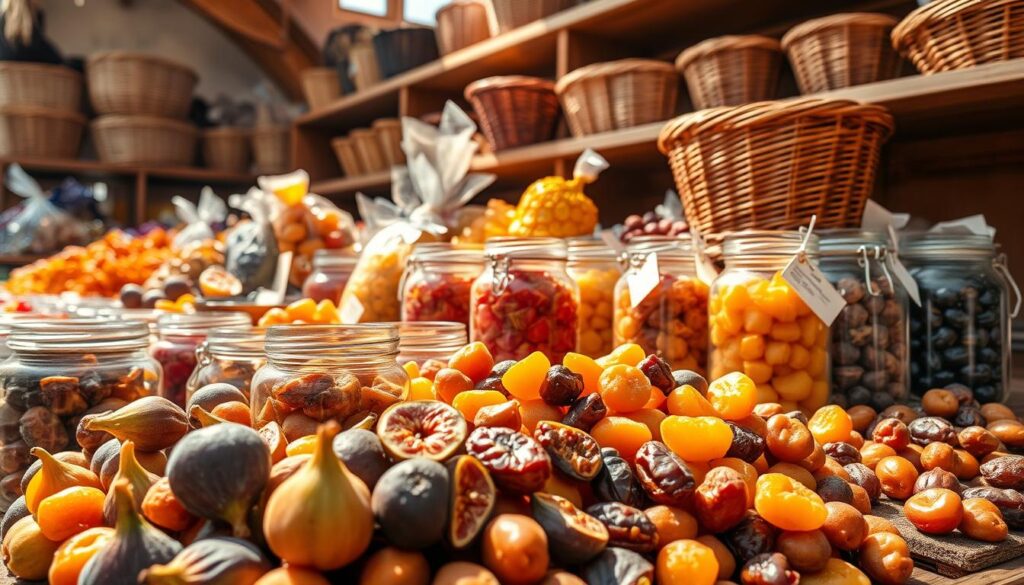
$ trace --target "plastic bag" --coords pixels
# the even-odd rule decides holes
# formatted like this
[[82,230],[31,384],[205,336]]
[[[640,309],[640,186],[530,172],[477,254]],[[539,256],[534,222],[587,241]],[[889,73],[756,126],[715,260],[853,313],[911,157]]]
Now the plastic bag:
[[215,238],[215,234],[211,226],[215,223],[223,222],[227,215],[227,206],[223,200],[216,195],[210,187],[203,187],[197,206],[181,196],[176,196],[171,200],[179,220],[187,225],[178,232],[173,241],[172,247],[177,250],[183,249],[189,244]]
[[5,179],[5,186],[12,192],[24,198],[17,211],[6,217],[0,237],[0,252],[7,254],[44,254],[57,251],[68,245],[83,245],[88,242],[88,227],[51,203],[49,198],[36,181],[29,176],[18,164],[12,164],[8,169]]
[[[513,220],[509,227],[509,235],[520,237],[576,237],[593,235],[598,221],[598,208],[583,190],[585,186],[595,181],[603,170],[608,169],[609,163],[595,151],[587,149],[580,156],[575,165],[572,180],[557,176],[551,176],[540,179],[528,186],[518,202]],[[551,213],[551,209],[564,210],[565,214]]]
[[392,167],[392,201],[380,198],[372,200],[358,193],[357,198],[360,213],[372,237],[366,245],[342,296],[341,317],[343,323],[386,321],[400,321],[399,288],[407,257],[416,241],[448,237],[458,222],[459,210],[496,179],[492,174],[468,173],[471,161],[479,145],[472,139],[477,127],[468,116],[452,102],[447,102],[438,128],[407,116],[402,121],[402,147],[408,162],[408,167]]
[[270,220],[273,196],[265,193],[257,188],[253,188],[245,195],[232,195],[229,199],[230,206],[242,210],[249,214],[250,219],[239,222],[230,231],[226,240],[225,268],[242,282],[242,294],[246,294],[260,287],[272,287],[279,254],[277,241]]

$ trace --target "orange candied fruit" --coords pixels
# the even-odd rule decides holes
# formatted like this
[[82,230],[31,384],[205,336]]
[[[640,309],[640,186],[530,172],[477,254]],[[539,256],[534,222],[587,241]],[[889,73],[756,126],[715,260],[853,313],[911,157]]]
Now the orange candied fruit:
[[657,559],[656,575],[658,583],[664,585],[712,585],[718,580],[719,566],[717,558],[711,548],[695,540],[687,539],[672,541],[660,550]]
[[317,306],[317,302],[310,298],[304,298],[293,302],[286,307],[285,311],[292,321],[303,321],[309,323],[313,322]]
[[402,365],[403,370],[405,371],[410,380],[420,377],[420,369],[418,364],[414,361],[408,361]]
[[708,387],[707,398],[713,408],[726,420],[740,420],[750,415],[757,403],[757,389],[755,383],[747,376],[740,372],[732,372],[713,381]]
[[142,513],[152,523],[164,529],[172,531],[183,531],[193,524],[197,518],[187,511],[171,490],[169,480],[164,476],[153,484],[147,492],[141,506]]
[[469,344],[461,348],[449,359],[448,366],[461,372],[476,383],[486,378],[489,374],[494,365],[494,359],[484,343],[478,341]]
[[662,411],[655,408],[645,407],[645,408],[629,413],[621,415],[627,418],[645,424],[651,432],[653,439],[660,441],[661,437],[660,427],[661,423],[667,415]]
[[643,408],[650,399],[652,386],[644,373],[634,366],[617,364],[606,368],[600,376],[600,382],[601,396],[606,406],[612,411],[618,413],[629,413]]
[[604,368],[593,359],[585,355],[573,352],[568,352],[563,359],[563,365],[573,372],[583,377],[584,385],[583,396],[599,391],[599,380]]
[[341,322],[339,310],[331,299],[322,299],[316,306],[312,319],[313,323],[320,324],[337,324]]
[[48,578],[49,585],[76,585],[80,574],[88,561],[99,552],[107,547],[113,539],[115,532],[113,528],[105,527],[94,527],[79,533],[71,537],[60,545],[55,554],[49,569]]
[[263,327],[286,324],[290,323],[290,319],[288,314],[283,308],[277,307],[272,307],[264,313],[258,322],[258,326]]
[[437,372],[434,378],[434,390],[440,400],[450,404],[459,393],[473,389],[473,381],[458,370],[451,368],[444,368]]
[[36,510],[36,519],[41,532],[47,539],[58,542],[91,528],[103,526],[104,522],[103,512],[105,496],[101,490],[94,487],[70,487],[44,498]]
[[595,424],[590,433],[601,447],[608,447],[616,449],[623,458],[629,461],[633,461],[637,451],[645,443],[652,440],[653,436],[646,424],[621,416],[608,416]]
[[246,426],[251,426],[251,415],[249,406],[244,403],[235,401],[221,403],[214,407],[210,413],[225,420]]
[[800,579],[800,585],[871,585],[871,581],[861,570],[849,563],[837,558],[829,558],[821,571],[814,573],[802,573]]
[[733,441],[733,431],[722,419],[709,416],[688,417],[671,415],[665,418],[661,424],[662,441],[674,452],[686,461],[704,462],[725,457]]
[[438,400],[434,391],[433,382],[427,378],[423,377],[413,377],[410,382],[410,390],[407,400]]
[[759,477],[756,483],[755,508],[760,515],[773,525],[783,530],[798,531],[816,530],[824,524],[827,516],[827,509],[821,497],[798,481],[779,473],[768,473]]
[[670,393],[667,399],[667,407],[669,414],[680,416],[688,416],[692,417],[703,416],[717,417],[719,415],[710,402],[693,387],[689,385],[684,385],[677,388]]
[[494,390],[469,390],[458,393],[454,398],[451,405],[462,414],[466,420],[471,422],[475,419],[477,411],[486,406],[501,404],[509,400],[501,392]]
[[317,438],[316,435],[306,435],[288,443],[286,449],[286,453],[289,457],[297,455],[301,455],[305,454],[312,455],[315,447]]
[[615,365],[624,365],[635,366],[641,362],[646,357],[646,353],[640,345],[633,343],[625,343],[614,349],[611,353],[596,360],[597,364],[606,368]]
[[502,377],[502,384],[512,396],[521,400],[534,400],[540,398],[540,387],[551,365],[545,354],[536,350],[509,368]]
[[837,405],[828,405],[818,409],[809,420],[807,426],[817,442],[823,445],[830,442],[845,442],[849,440],[853,427],[853,423],[848,413],[841,407]]

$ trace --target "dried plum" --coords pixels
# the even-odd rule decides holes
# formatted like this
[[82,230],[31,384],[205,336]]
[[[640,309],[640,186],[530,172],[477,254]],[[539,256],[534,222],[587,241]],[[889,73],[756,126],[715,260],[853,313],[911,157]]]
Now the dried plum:
[[564,366],[556,364],[550,367],[543,380],[539,392],[540,396],[546,403],[556,406],[570,406],[582,393],[584,388],[583,377]]
[[726,420],[726,423],[731,429],[733,433],[733,439],[726,456],[738,458],[749,463],[756,461],[764,452],[765,446],[765,442],[763,438],[751,430]]
[[595,392],[579,399],[574,402],[562,420],[562,423],[589,432],[594,425],[605,417],[608,411],[600,395]]
[[618,451],[613,448],[602,448],[601,455],[603,464],[600,472],[591,484],[595,495],[602,501],[615,501],[641,508],[645,502],[645,492],[635,476],[631,465],[619,455]]
[[606,526],[599,520],[579,509],[567,499],[556,495],[538,492],[531,496],[531,506],[533,517],[543,528],[548,537],[550,551],[555,561],[565,565],[577,565],[587,562],[605,550],[609,541],[609,532]]

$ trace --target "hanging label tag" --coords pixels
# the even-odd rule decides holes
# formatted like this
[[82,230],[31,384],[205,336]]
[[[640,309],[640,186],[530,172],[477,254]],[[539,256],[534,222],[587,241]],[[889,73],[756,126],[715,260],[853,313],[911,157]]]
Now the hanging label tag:
[[631,304],[631,309],[637,306],[660,284],[660,274],[657,253],[652,252],[648,254],[639,270],[635,271],[631,271],[627,277],[627,284],[630,296]]
[[890,226],[896,229],[902,229],[909,223],[910,215],[905,213],[894,213],[877,203],[869,199],[866,204],[862,217],[861,227],[866,230],[877,231],[885,230]]
[[791,286],[814,313],[829,327],[846,305],[845,299],[828,281],[818,268],[809,261],[804,253],[798,253],[790,261],[782,273],[782,278]]
[[357,324],[364,312],[364,307],[357,297],[353,294],[345,297],[340,310],[339,316],[342,324]]
[[691,237],[694,253],[695,268],[698,279],[710,286],[718,275],[717,269],[706,253],[706,244],[698,231],[691,229]]
[[895,277],[907,292],[911,299],[917,306],[921,306],[920,294],[918,285],[913,277],[902,263],[897,254],[890,255],[891,262],[890,266]]
[[936,223],[929,231],[933,232],[948,233],[968,233],[978,235],[986,235],[994,239],[996,232],[995,228],[987,224],[984,216],[980,214],[976,214],[955,220]]

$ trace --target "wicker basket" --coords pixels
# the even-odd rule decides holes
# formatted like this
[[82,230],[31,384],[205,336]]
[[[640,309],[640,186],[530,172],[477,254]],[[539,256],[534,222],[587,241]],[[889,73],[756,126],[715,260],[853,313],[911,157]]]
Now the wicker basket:
[[486,5],[480,0],[456,0],[439,9],[436,15],[436,31],[437,43],[442,56],[487,39],[491,36]]
[[366,173],[375,173],[387,170],[390,168],[384,156],[375,131],[371,129],[356,129],[349,132],[349,137],[353,142],[356,153],[361,163],[362,170]]
[[251,159],[250,136],[248,131],[240,128],[226,127],[220,127],[207,130],[203,132],[203,157],[207,167],[224,171],[242,173],[248,171]]
[[69,159],[77,157],[86,120],[83,115],[73,112],[63,112],[38,107],[14,105],[1,105],[0,110],[0,156],[16,156]]
[[345,176],[353,177],[367,174],[362,167],[360,159],[356,152],[354,141],[348,137],[337,137],[331,140],[331,145]]
[[93,138],[99,157],[104,163],[143,164],[165,166],[190,166],[194,162],[196,142],[198,131],[190,124],[176,120],[147,116],[110,115],[97,118],[91,124]]
[[82,75],[73,69],[64,66],[10,61],[2,61],[0,65],[0,106],[17,105],[41,107],[59,111],[77,113],[81,112]]
[[577,69],[560,79],[555,88],[573,136],[581,136],[631,127],[668,119],[675,113],[679,81],[673,65],[659,61],[639,59],[627,59],[605,63],[601,63]]
[[381,31],[374,36],[373,42],[381,75],[386,79],[393,77],[432,61],[438,58],[438,46],[433,30],[424,28],[400,28]]
[[890,33],[898,21],[889,15],[870,13],[850,13],[834,15],[806,22],[791,29],[782,39],[782,45],[792,65],[800,91],[804,94],[817,93],[895,78],[900,74],[901,58],[891,46]]
[[554,84],[549,81],[533,77],[517,76],[497,76],[479,80],[467,86],[464,94],[478,115],[483,133],[495,151],[538,143],[550,140],[554,137],[559,115],[559,102],[554,90]]
[[503,33],[577,5],[577,0],[491,0],[492,5],[499,32]]
[[891,135],[893,120],[882,106],[861,104],[853,101],[806,98],[791,101],[754,103],[743,106],[709,109],[676,118],[663,127],[657,146],[668,157],[689,223],[705,234],[748,229],[793,229],[805,224],[814,213],[820,228],[838,228],[858,226],[872,188],[883,142]]
[[302,70],[302,88],[307,104],[311,110],[316,110],[330,104],[341,97],[341,84],[336,69],[327,67],[313,67]]
[[189,68],[160,57],[124,52],[109,52],[93,55],[88,59],[86,69],[89,94],[93,107],[98,114],[150,115],[160,117],[183,119],[187,116],[191,105],[192,93],[197,81],[197,75]]
[[349,56],[351,77],[357,90],[364,90],[379,83],[382,79],[376,53],[371,43],[366,42],[355,45],[350,49]]
[[254,128],[251,133],[252,137],[252,152],[257,172],[264,174],[273,174],[291,171],[290,142],[290,128],[286,126],[264,126]]
[[774,99],[776,92],[782,60],[781,46],[775,39],[756,35],[726,36],[707,40],[682,52],[676,60],[676,67],[685,78],[691,99],[697,109],[741,105],[753,102]]
[[401,125],[401,120],[394,118],[383,118],[375,121],[372,125],[373,130],[388,168],[395,166],[404,165],[406,161],[404,153],[401,147],[401,140],[402,136]]
[[1006,61],[1024,57],[1024,0],[934,0],[910,14],[896,26],[892,33],[893,44],[900,53],[908,57],[921,72],[926,74],[967,68],[987,63]]

